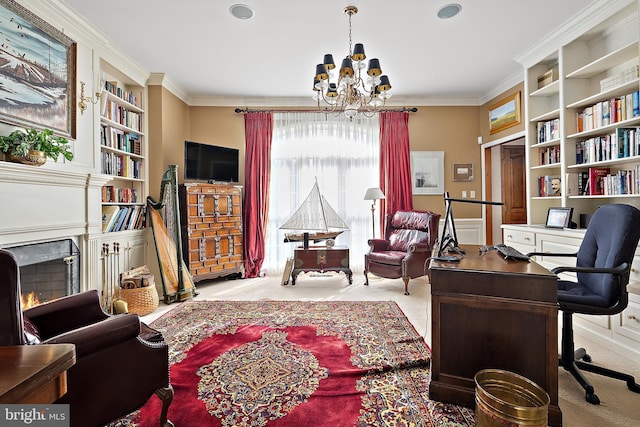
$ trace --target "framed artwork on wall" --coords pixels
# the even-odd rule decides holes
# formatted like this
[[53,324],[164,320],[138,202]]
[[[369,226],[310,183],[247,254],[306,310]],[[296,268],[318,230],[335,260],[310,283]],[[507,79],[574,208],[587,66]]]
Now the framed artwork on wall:
[[452,163],[452,181],[456,182],[457,181],[462,181],[469,182],[474,180],[473,169],[473,163]]
[[64,34],[12,0],[0,0],[0,30],[3,34],[0,44],[0,88],[2,92],[0,99],[0,121],[28,128],[50,128],[55,134],[69,138],[75,138],[76,112],[74,105],[76,90],[76,43]]
[[412,186],[412,193],[415,195],[444,194],[444,151],[411,151],[410,155]]
[[503,130],[521,123],[520,101],[521,95],[519,91],[489,107],[490,134],[494,134]]

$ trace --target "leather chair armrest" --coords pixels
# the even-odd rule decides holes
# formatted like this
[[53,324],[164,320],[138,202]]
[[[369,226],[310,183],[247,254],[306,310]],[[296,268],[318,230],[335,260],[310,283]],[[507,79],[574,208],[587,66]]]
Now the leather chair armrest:
[[369,238],[368,243],[370,247],[370,252],[376,252],[385,251],[389,250],[390,244],[391,243],[387,240],[383,239],[370,239]]
[[42,344],[69,343],[75,344],[77,357],[82,357],[102,349],[112,347],[131,339],[137,339],[140,332],[140,321],[138,315],[132,314],[124,314],[122,315],[112,316],[100,322],[69,331],[42,341]]
[[407,253],[409,254],[413,252],[427,252],[431,250],[430,246],[428,244],[424,243],[413,243],[408,246]]
[[43,339],[55,336],[68,331],[101,321],[109,317],[109,315],[103,311],[97,290],[92,290],[53,300],[22,311],[24,315],[35,325]]

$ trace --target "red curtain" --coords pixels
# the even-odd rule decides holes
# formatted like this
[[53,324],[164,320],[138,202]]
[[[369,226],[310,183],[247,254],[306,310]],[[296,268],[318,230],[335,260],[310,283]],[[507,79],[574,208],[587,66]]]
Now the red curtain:
[[380,187],[385,195],[385,199],[381,200],[380,212],[381,216],[381,230],[385,230],[384,219],[387,214],[392,214],[399,210],[413,210],[412,193],[412,186],[410,166],[410,153],[408,123],[409,117],[409,112],[380,112]]
[[258,277],[264,260],[269,195],[270,163],[273,125],[272,114],[267,112],[251,112],[245,114],[245,155],[243,224],[244,236],[244,255],[245,277],[249,278]]

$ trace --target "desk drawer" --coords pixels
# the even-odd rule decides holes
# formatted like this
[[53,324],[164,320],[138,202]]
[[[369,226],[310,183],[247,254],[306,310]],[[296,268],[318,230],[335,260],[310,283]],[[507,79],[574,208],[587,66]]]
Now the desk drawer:
[[510,245],[517,244],[535,247],[536,243],[535,237],[535,233],[533,232],[521,230],[505,229],[503,232],[503,239],[505,244]]
[[636,342],[640,342],[640,296],[632,294],[630,294],[628,307],[623,312],[616,316],[611,316],[614,320],[614,328],[615,332]]

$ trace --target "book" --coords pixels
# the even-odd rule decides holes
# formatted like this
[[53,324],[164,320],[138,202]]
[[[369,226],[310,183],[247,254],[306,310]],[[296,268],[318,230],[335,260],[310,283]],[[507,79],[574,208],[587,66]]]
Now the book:
[[115,232],[120,231],[125,218],[127,214],[127,210],[129,210],[125,207],[122,207],[119,211],[118,216],[114,223],[113,227],[109,230],[111,232]]
[[610,172],[610,168],[591,167],[588,171],[589,177],[589,195],[604,195],[604,179]]
[[566,195],[570,197],[573,196],[580,196],[579,188],[579,184],[580,178],[579,173],[575,172],[570,172],[565,174],[566,190]]
[[112,227],[116,217],[120,209],[118,206],[112,205],[107,205],[102,207],[102,231],[107,232]]

